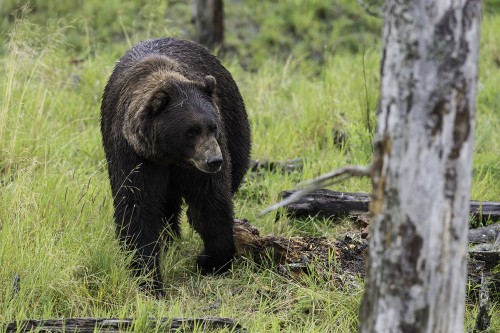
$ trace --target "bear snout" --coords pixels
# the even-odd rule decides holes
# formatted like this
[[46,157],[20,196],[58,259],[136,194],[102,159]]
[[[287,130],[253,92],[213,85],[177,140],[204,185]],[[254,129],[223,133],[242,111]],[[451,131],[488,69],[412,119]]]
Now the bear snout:
[[216,139],[214,137],[204,140],[199,140],[197,144],[195,149],[194,154],[188,161],[199,170],[206,173],[214,173],[220,171],[223,163],[223,158],[221,150],[218,144]]

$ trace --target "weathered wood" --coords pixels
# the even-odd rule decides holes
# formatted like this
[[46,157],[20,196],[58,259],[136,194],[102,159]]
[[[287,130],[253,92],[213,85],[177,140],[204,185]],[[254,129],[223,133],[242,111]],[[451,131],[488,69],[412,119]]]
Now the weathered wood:
[[467,297],[471,300],[477,300],[480,296],[480,289],[483,284],[483,279],[485,279],[487,288],[488,287],[491,299],[496,302],[500,301],[500,278],[494,269],[494,266],[477,259],[470,253],[475,251],[470,251],[467,260],[467,276],[468,286],[467,290],[468,292]]
[[470,258],[478,260],[484,262],[486,271],[487,270],[492,270],[497,266],[500,264],[500,251],[496,250],[492,250],[490,249],[488,250],[472,250],[468,251]]
[[478,314],[476,318],[476,324],[473,333],[477,333],[484,332],[489,328],[491,320],[490,309],[491,306],[489,298],[489,291],[488,287],[487,278],[482,273],[481,280],[481,285],[479,299],[479,309]]
[[386,0],[384,4],[384,21],[381,62],[380,99],[372,165],[371,222],[370,246],[364,294],[360,312],[360,333],[430,332],[437,333],[450,333],[463,332],[466,282],[466,259],[474,127],[481,11],[481,0],[422,1]]
[[[291,215],[297,217],[317,216],[326,217],[343,217],[348,215],[355,216],[369,212],[370,194],[359,192],[355,193],[331,191],[332,190],[321,189],[313,192],[305,196],[294,203],[286,205],[286,211]],[[500,221],[500,202],[492,202],[470,201],[470,207],[469,212],[471,216],[483,222],[490,221]],[[297,191],[291,190],[281,192],[280,196],[285,199]]]
[[364,276],[364,260],[367,243],[363,241],[354,239],[354,237],[345,237],[341,240],[329,239],[325,237],[282,237],[270,235],[262,237],[257,229],[244,220],[235,220],[233,233],[237,250],[241,256],[250,258],[258,264],[267,267],[277,267],[280,273],[288,277],[297,277],[311,269],[315,270],[317,276],[321,276],[328,280],[347,283],[350,276]]
[[[295,217],[321,216],[322,217],[343,217],[349,215],[355,216],[361,214],[367,213],[369,210],[370,196],[366,193],[359,193],[339,192],[323,189],[312,192],[296,202],[285,206],[287,213]],[[280,193],[280,197],[287,198],[297,191],[284,191]]]
[[473,243],[477,244],[494,242],[495,240],[500,239],[500,223],[496,223],[488,226],[472,229],[470,229],[468,237],[469,243]]
[[[68,332],[91,333],[98,331],[110,333],[115,332],[122,332],[133,329],[137,323],[134,319],[94,318],[67,318],[65,319],[50,319],[24,320],[11,322],[6,325],[5,332],[29,332],[33,331],[42,332]],[[180,332],[192,331],[196,328],[218,330],[227,328],[233,332],[247,332],[244,328],[233,320],[228,318],[204,317],[200,318],[172,318],[155,319],[148,320],[146,324],[146,328],[163,332]],[[142,329],[143,322],[139,323]]]
[[500,202],[490,202],[470,201],[470,215],[479,221],[485,222],[489,220],[492,221],[500,221]]

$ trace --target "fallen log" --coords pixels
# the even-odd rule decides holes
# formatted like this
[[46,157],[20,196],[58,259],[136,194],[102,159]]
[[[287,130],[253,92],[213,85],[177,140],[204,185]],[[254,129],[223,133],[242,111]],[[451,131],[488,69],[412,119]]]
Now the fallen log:
[[469,230],[468,238],[470,243],[478,244],[485,243],[489,243],[493,242],[500,237],[500,223],[493,224],[483,227],[472,229]]
[[[98,331],[108,333],[130,331],[136,331],[143,327],[135,327],[136,323],[135,319],[92,318],[67,318],[65,319],[50,319],[28,320],[15,321],[8,323],[5,329],[6,333],[15,332],[68,332],[91,333]],[[246,330],[233,320],[228,318],[205,317],[203,318],[166,318],[155,320],[148,320],[145,329],[164,332],[194,331],[195,329],[212,330],[220,330],[226,328],[233,332],[246,332]]]
[[[370,195],[367,193],[359,193],[339,192],[323,189],[312,192],[296,202],[286,206],[286,210],[289,215],[296,217],[318,216],[330,218],[331,217],[337,217],[354,216],[368,212],[370,200]],[[500,202],[490,202],[470,201],[470,215],[479,221],[483,222],[488,221],[500,221]],[[281,198],[286,198],[297,191],[284,191],[280,193]]]
[[[324,217],[343,217],[349,215],[355,216],[358,215],[363,214],[369,211],[370,196],[366,193],[359,193],[337,192],[323,189],[321,190],[317,190],[307,195],[298,201],[289,205],[285,206],[287,213],[295,217],[319,216]],[[285,191],[280,193],[281,198],[286,198],[297,191]]]
[[[478,245],[472,247],[468,249],[469,257],[480,261],[484,262],[485,266],[488,270],[493,270],[496,266],[500,264],[500,233],[497,233],[496,237],[492,239],[492,243],[487,243],[485,242]],[[480,229],[486,229],[490,232],[492,230],[491,225],[487,227],[479,228]],[[469,239],[471,238],[469,232]]]
[[346,275],[352,277],[358,276],[364,277],[364,263],[367,246],[367,242],[362,240],[359,235],[355,237],[346,236],[340,240],[331,239],[324,237],[281,237],[272,235],[261,237],[259,231],[246,221],[235,219],[234,232],[235,245],[239,254],[245,258],[249,258],[258,264],[267,267],[276,267],[281,274],[287,277],[297,277],[304,273],[309,273],[313,271],[324,279],[344,283]]
[[[243,258],[247,258],[266,268],[276,268],[279,273],[288,278],[299,278],[304,274],[313,274],[321,279],[330,281],[338,287],[357,284],[357,278],[365,276],[365,259],[368,249],[368,242],[363,240],[360,231],[345,236],[339,240],[331,239],[324,237],[282,237],[270,235],[261,237],[258,230],[246,221],[236,219],[233,232],[237,251]],[[488,284],[495,297],[500,294],[500,279],[495,276],[494,267],[500,263],[498,251],[484,252],[471,247],[468,258],[468,278],[471,286],[470,290],[474,291],[474,286],[480,286],[483,273],[488,279]]]

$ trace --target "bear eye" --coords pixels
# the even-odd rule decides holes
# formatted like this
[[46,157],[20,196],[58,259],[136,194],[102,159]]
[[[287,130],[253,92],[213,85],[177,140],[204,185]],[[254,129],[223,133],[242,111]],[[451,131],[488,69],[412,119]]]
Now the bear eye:
[[214,133],[216,133],[217,129],[217,126],[214,124],[210,125],[208,127],[209,132]]
[[200,134],[201,132],[201,128],[197,126],[191,126],[186,132],[186,136],[191,138],[196,136]]

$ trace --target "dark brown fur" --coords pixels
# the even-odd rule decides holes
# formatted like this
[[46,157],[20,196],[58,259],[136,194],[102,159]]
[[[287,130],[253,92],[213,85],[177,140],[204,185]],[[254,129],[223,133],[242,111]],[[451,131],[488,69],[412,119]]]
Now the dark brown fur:
[[152,273],[153,289],[159,291],[163,288],[159,268],[160,238],[167,228],[174,234],[179,234],[179,217],[182,201],[188,203],[188,220],[204,241],[205,249],[197,260],[202,272],[221,272],[227,269],[235,251],[232,233],[233,215],[232,196],[239,186],[248,167],[250,148],[250,130],[243,101],[236,85],[230,74],[208,50],[192,42],[170,38],[163,38],[140,43],[125,54],[117,64],[104,91],[101,109],[101,127],[114,203],[117,232],[124,245],[137,252],[134,267],[139,274]]

